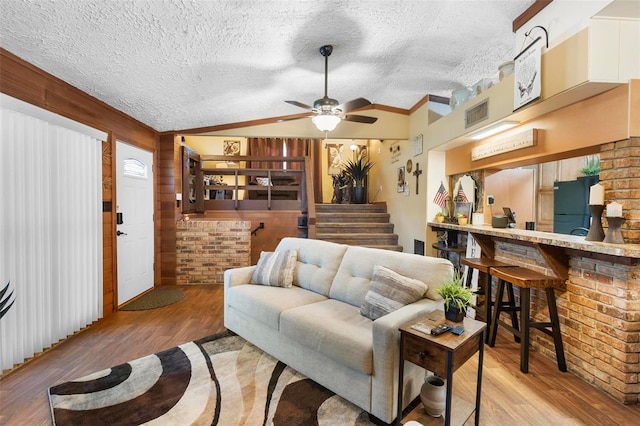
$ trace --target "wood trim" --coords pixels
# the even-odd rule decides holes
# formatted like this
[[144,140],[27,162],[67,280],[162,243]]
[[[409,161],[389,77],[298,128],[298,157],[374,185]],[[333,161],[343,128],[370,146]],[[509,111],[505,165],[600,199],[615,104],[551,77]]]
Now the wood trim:
[[417,110],[428,102],[434,102],[449,105],[450,101],[450,98],[434,95],[430,95],[426,95],[413,106],[409,110],[409,114],[414,114]]
[[410,110],[391,106],[379,104],[372,104],[371,106],[357,110],[359,111],[363,111],[372,109],[375,110],[383,111],[388,112],[405,115],[410,115]]
[[515,19],[512,23],[512,31],[515,32],[523,26],[538,13],[551,3],[554,0],[536,0],[534,3]]
[[[273,117],[239,122],[229,123],[211,126],[185,129],[170,131],[160,133],[161,135],[178,133],[181,134],[195,135],[205,133],[217,132],[222,131],[277,123],[283,121],[288,121],[310,117],[309,113],[302,113],[290,115]],[[410,115],[410,110],[385,105],[375,104],[354,111],[362,112],[368,110],[377,110],[406,115]]]

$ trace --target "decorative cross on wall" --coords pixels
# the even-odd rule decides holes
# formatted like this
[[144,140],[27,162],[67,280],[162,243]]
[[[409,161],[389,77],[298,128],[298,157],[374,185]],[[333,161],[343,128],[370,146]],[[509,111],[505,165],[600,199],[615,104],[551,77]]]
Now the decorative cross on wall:
[[416,168],[414,172],[412,173],[416,178],[416,194],[419,194],[419,185],[418,187],[419,181],[419,177],[422,173],[423,172],[419,167],[419,163],[416,163]]

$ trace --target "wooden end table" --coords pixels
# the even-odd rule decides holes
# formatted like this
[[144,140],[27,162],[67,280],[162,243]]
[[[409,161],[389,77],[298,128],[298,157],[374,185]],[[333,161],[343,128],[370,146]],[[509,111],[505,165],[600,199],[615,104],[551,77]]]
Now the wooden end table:
[[[408,323],[399,328],[401,334],[400,347],[400,359],[398,377],[398,414],[395,425],[401,425],[403,406],[403,390],[404,360],[409,361],[446,379],[446,396],[445,425],[450,426],[451,418],[451,408],[453,381],[453,373],[477,352],[479,352],[477,374],[477,379],[475,413],[475,424],[479,425],[481,389],[484,343],[485,323],[469,318],[464,318],[463,323],[453,323],[444,319],[444,312],[436,310],[436,312]],[[411,326],[422,321],[428,321],[430,326],[444,322],[454,325],[463,325],[465,329],[464,333],[458,336],[450,332],[435,336],[415,330]]]

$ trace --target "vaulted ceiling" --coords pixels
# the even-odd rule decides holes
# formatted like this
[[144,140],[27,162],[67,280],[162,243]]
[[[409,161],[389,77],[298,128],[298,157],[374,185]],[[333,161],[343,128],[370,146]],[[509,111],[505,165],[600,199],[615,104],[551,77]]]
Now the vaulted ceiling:
[[324,60],[318,50],[321,45],[331,44],[335,47],[329,59],[328,95],[342,102],[363,96],[376,104],[409,109],[427,94],[449,96],[452,90],[471,85],[482,78],[496,76],[498,65],[514,57],[514,38],[511,22],[532,4],[535,0],[430,0],[268,0],[264,1],[246,0],[213,1],[201,0],[9,0],[0,2],[0,46],[20,57],[159,131],[194,128],[296,114],[304,111],[283,101],[296,100],[309,105],[324,94]]

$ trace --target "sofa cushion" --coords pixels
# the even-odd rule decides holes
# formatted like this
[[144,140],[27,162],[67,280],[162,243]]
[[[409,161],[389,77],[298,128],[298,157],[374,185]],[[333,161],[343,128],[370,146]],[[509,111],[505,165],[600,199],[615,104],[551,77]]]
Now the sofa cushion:
[[387,250],[355,246],[349,246],[344,256],[331,286],[330,298],[340,300],[355,306],[360,307],[369,288],[371,279],[373,275],[373,269],[376,264],[386,267],[404,276],[422,281],[428,286],[427,297],[433,300],[442,300],[436,291],[445,280],[451,278],[453,274],[453,266],[451,262],[445,259],[397,252]]
[[257,265],[252,275],[250,283],[281,287],[291,287],[293,284],[293,276],[297,261],[297,250],[285,250],[276,252],[261,252]]
[[423,298],[428,289],[427,285],[418,280],[406,277],[380,265],[375,265],[370,287],[360,308],[360,313],[371,320],[375,320],[406,305]]
[[245,285],[239,285],[228,288],[225,295],[225,305],[243,313],[259,322],[277,330],[279,329],[280,319],[281,313],[289,309],[326,300],[325,296],[296,287],[284,289],[282,288],[247,284]]
[[294,273],[293,284],[323,295],[328,296],[332,282],[342,260],[343,256],[347,249],[346,245],[338,244],[320,240],[295,238],[283,238],[276,248],[276,251],[289,250],[293,249],[297,250],[298,256],[298,261]]
[[359,314],[359,308],[331,299],[291,309],[282,313],[280,319],[280,332],[297,343],[320,353],[355,370],[369,375],[373,373],[372,321]]

